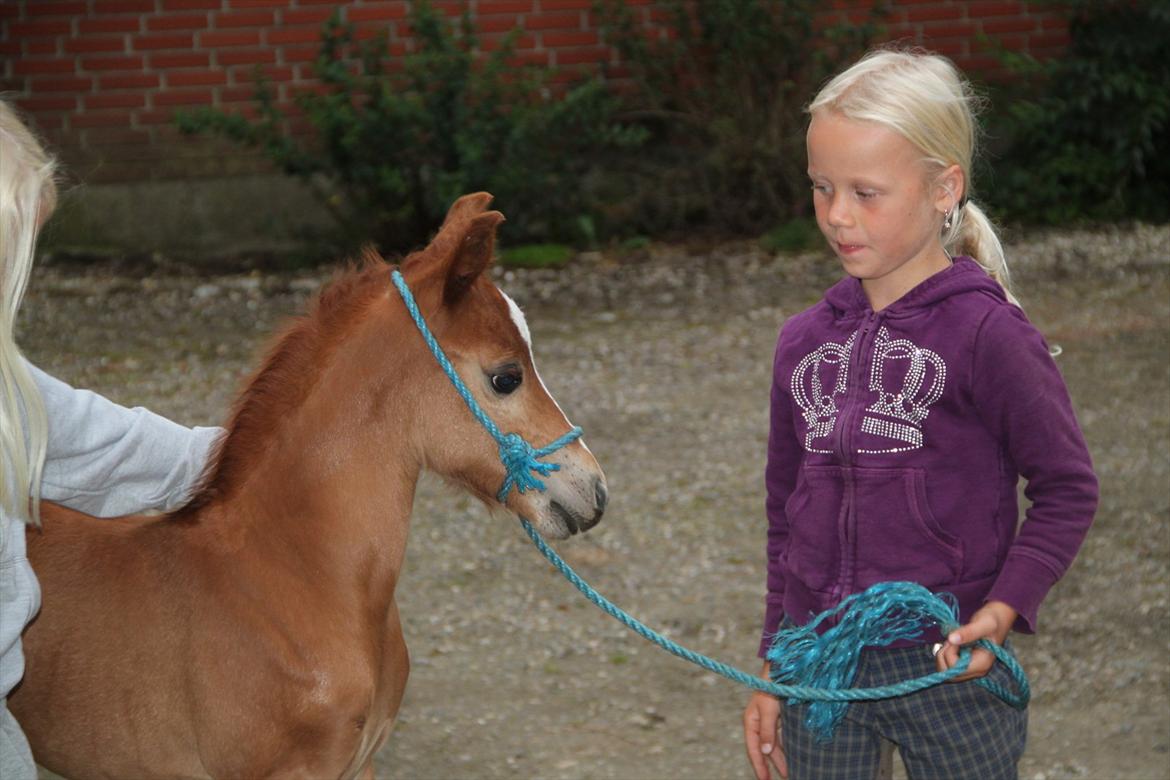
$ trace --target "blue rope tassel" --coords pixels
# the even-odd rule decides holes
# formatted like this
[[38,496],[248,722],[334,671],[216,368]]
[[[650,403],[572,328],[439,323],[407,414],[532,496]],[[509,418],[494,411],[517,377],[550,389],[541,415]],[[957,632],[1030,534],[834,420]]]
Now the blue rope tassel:
[[[849,686],[855,678],[861,649],[867,647],[885,647],[895,642],[920,639],[928,627],[937,626],[946,634],[958,627],[958,607],[951,594],[935,594],[918,584],[907,582],[882,582],[845,599],[836,607],[820,614],[804,626],[783,630],[777,633],[767,654],[773,681],[796,683],[816,688],[837,689]],[[1026,706],[1030,694],[1026,677],[1014,658],[1001,647],[984,639],[976,644],[992,651],[1010,670],[1020,694],[1013,694],[985,677],[974,681],[1011,705],[1021,709]],[[811,701],[805,724],[821,739],[828,740],[847,709],[846,703],[790,696],[792,702]],[[836,625],[818,634],[818,625],[836,618]],[[961,662],[964,671],[970,661],[966,656]]]
[[[970,647],[961,648],[958,663],[950,669],[892,685],[860,689],[851,687],[862,648],[886,646],[896,641],[919,639],[927,627],[937,625],[946,633],[958,626],[957,606],[950,594],[936,595],[916,583],[884,582],[844,599],[840,605],[815,617],[807,625],[781,631],[775,636],[766,657],[771,663],[771,681],[764,680],[685,648],[644,625],[595,591],[541,538],[527,519],[520,517],[522,527],[538,549],[561,574],[591,602],[648,641],[681,658],[738,683],[793,702],[811,702],[807,724],[819,738],[828,741],[850,702],[891,698],[916,692],[962,675],[970,663]],[[522,493],[532,488],[543,492],[546,484],[531,472],[546,477],[560,466],[538,460],[582,436],[577,426],[544,448],[536,449],[516,433],[502,434],[492,420],[482,411],[429,330],[399,270],[392,271],[392,279],[425,342],[471,412],[497,442],[507,475],[497,497],[502,504],[513,486]],[[1031,695],[1023,669],[1006,650],[986,639],[974,644],[991,652],[1010,672],[1017,691],[1011,692],[984,677],[975,682],[1012,706],[1024,709]],[[824,621],[836,622],[821,635],[815,630]]]

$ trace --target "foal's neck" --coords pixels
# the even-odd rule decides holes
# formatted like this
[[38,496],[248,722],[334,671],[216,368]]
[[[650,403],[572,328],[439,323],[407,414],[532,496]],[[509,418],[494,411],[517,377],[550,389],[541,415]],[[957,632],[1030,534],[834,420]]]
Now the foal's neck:
[[391,594],[404,558],[415,488],[421,468],[401,443],[408,433],[385,423],[367,426],[352,420],[352,398],[343,403],[315,394],[295,417],[285,421],[281,445],[272,447],[248,477],[238,498],[257,541],[277,554],[309,562],[325,576],[352,581],[356,571],[361,571],[361,582],[350,582],[368,592],[378,591],[377,581]]
[[215,528],[211,538],[236,539],[241,550],[279,566],[288,562],[312,572],[327,588],[331,582],[342,596],[389,603],[403,562],[415,488],[422,464],[410,443],[413,416],[394,406],[400,402],[398,385],[408,356],[393,348],[380,356],[381,372],[375,376],[368,373],[369,358],[357,344],[336,354],[297,406],[278,419],[235,476],[230,489],[207,513]]

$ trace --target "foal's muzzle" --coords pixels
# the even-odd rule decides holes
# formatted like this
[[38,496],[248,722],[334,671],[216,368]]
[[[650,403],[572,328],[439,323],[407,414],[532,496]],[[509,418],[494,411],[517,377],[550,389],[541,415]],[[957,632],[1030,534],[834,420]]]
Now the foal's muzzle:
[[559,519],[571,535],[590,530],[599,523],[603,515],[608,499],[607,490],[604,483],[601,479],[595,479],[594,484],[594,503],[591,516],[585,516],[568,508],[558,501],[554,500],[549,503],[550,512]]

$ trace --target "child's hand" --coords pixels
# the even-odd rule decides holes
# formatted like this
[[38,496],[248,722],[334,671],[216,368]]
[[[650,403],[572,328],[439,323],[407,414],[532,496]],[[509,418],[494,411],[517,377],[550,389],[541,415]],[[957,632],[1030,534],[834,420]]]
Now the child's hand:
[[[1002,645],[1017,617],[1017,612],[1004,602],[991,601],[975,613],[969,622],[949,634],[946,641],[936,654],[937,670],[943,671],[957,665],[960,647],[984,638],[988,639],[996,644]],[[972,651],[970,663],[966,672],[949,681],[956,682],[982,677],[991,669],[995,662],[995,658],[990,651],[977,648]]]
[[[752,696],[744,712],[743,721],[745,744],[749,761],[758,780],[770,780],[771,775],[768,765],[769,760],[782,778],[787,778],[788,774],[779,725],[779,700],[770,695],[757,691]],[[761,677],[770,680],[769,665],[765,664]]]

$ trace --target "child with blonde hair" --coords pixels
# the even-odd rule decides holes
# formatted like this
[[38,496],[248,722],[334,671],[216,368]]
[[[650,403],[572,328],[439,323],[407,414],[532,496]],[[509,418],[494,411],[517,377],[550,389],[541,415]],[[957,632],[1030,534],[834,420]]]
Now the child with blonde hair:
[[14,339],[15,322],[32,266],[38,230],[56,207],[55,163],[9,105],[0,98],[0,779],[35,780],[37,772],[24,734],[6,706],[6,698],[22,677],[24,666],[20,635],[39,609],[41,595],[25,554],[26,525],[39,523],[39,500],[50,500],[100,517],[178,507],[201,473],[219,428],[185,428],[140,408],[126,409],[88,391],[74,389],[36,369],[23,358]]
[[[970,196],[976,129],[972,92],[951,61],[920,51],[877,50],[830,81],[812,101],[807,135],[808,169],[818,225],[846,273],[820,303],[786,321],[776,347],[766,479],[768,591],[761,656],[781,624],[795,625],[880,581],[908,580],[957,598],[961,627],[922,645],[864,649],[854,685],[880,687],[953,667],[963,646],[984,638],[1003,645],[1010,631],[1034,632],[1041,601],[1072,562],[1093,519],[1098,497],[1096,477],[1063,380],[1045,342],[1013,298],[1003,249],[991,223]],[[898,698],[853,704],[829,742],[818,741],[803,722],[807,707],[755,693],[743,719],[747,755],[758,780],[767,780],[773,768],[783,777],[853,780],[878,776],[884,744],[896,744],[911,778],[1014,778],[1026,741],[1026,711],[1015,710],[972,681],[985,675],[1008,677],[988,651],[976,649],[967,672],[950,683]],[[1016,486],[1022,476],[1031,505],[1019,525]]]

